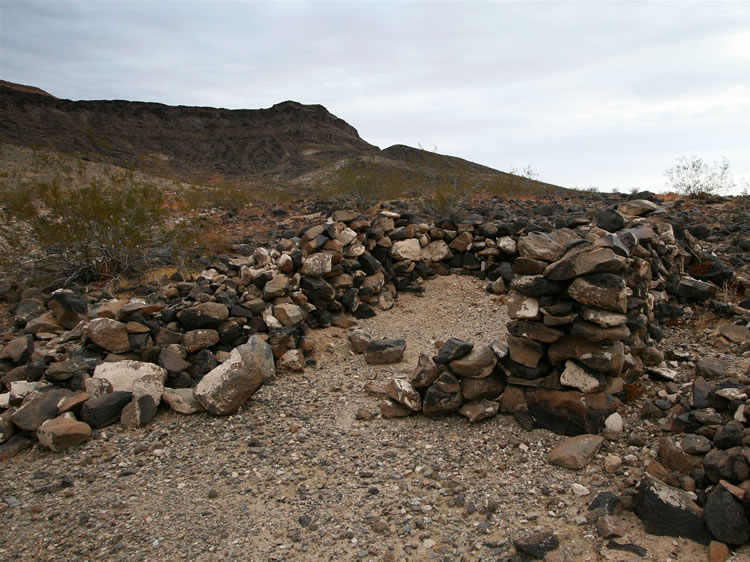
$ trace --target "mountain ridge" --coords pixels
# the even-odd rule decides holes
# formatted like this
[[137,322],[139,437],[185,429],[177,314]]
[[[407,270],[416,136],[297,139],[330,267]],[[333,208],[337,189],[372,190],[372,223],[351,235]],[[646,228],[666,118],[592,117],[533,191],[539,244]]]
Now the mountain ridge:
[[471,176],[471,183],[506,182],[518,177],[463,159],[396,144],[382,150],[361,138],[357,129],[319,104],[307,105],[288,99],[263,109],[229,109],[119,100],[68,100],[58,98],[38,88],[0,81],[0,137],[9,143],[78,154],[87,159],[104,162],[192,182],[260,183],[277,187],[325,186],[344,167],[367,162],[368,172],[393,177],[394,170],[409,174],[415,185],[423,175],[427,184],[434,183],[435,169],[454,177]]

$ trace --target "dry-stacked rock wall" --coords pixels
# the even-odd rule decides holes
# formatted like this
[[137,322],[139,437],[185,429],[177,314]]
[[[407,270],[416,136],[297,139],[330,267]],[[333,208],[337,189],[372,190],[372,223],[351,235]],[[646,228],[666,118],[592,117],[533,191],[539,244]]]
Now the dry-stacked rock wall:
[[[234,412],[261,384],[274,378],[276,369],[302,371],[315,350],[307,330],[331,325],[350,326],[350,317],[365,318],[391,306],[400,291],[424,291],[423,279],[457,272],[486,278],[490,292],[506,293],[511,322],[506,336],[498,326],[499,341],[472,349],[465,356],[434,360],[440,368],[420,364],[422,371],[438,374],[433,381],[425,373],[417,386],[421,410],[432,415],[462,408],[474,418],[483,416],[470,401],[504,394],[503,403],[520,417],[562,433],[597,432],[626,384],[649,368],[654,376],[670,377],[651,341],[660,332],[653,311],[669,312],[669,297],[708,299],[716,286],[684,275],[684,263],[697,255],[689,234],[683,233],[680,245],[661,208],[648,201],[631,201],[600,214],[594,220],[574,215],[560,229],[519,220],[509,224],[475,214],[460,223],[445,220],[432,223],[413,213],[384,211],[371,220],[351,211],[340,211],[269,248],[259,248],[251,255],[219,261],[193,282],[175,276],[142,299],[116,300],[104,294],[59,291],[47,297],[30,289],[14,307],[16,332],[0,352],[1,381],[7,392],[0,395],[3,440],[18,430],[35,433],[47,420],[63,418],[99,427],[118,421],[140,427],[153,419],[162,400],[180,413],[206,409],[219,415]],[[81,426],[58,421],[55,427],[62,444],[65,428],[86,439]],[[584,403],[584,423],[560,417],[559,412],[578,409]],[[118,385],[101,374],[109,368],[119,372]],[[51,442],[49,425],[42,433]]]

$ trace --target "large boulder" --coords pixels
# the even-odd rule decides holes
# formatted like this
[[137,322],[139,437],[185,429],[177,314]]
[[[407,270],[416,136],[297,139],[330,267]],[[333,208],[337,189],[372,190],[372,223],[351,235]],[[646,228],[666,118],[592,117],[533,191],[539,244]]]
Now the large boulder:
[[258,338],[251,338],[254,342],[249,342],[234,349],[227,360],[205,375],[194,389],[194,396],[206,410],[216,415],[227,415],[235,412],[262,386],[263,382],[274,378],[273,356],[270,346]]

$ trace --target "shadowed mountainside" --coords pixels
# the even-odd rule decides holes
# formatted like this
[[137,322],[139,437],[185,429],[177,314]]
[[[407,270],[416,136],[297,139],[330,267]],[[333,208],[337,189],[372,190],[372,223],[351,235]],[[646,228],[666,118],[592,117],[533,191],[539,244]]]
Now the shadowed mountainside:
[[194,182],[233,182],[260,181],[266,185],[304,187],[311,185],[321,188],[341,180],[340,172],[353,166],[370,174],[400,183],[406,187],[435,185],[437,177],[459,179],[472,185],[512,183],[538,190],[557,187],[511,175],[461,159],[398,145],[382,150],[362,140],[356,129],[320,105],[305,105],[292,101],[279,103],[267,109],[239,110],[167,105],[157,103],[122,101],[75,101],[59,99],[37,88],[0,81],[0,137],[4,142],[81,155],[85,158]]

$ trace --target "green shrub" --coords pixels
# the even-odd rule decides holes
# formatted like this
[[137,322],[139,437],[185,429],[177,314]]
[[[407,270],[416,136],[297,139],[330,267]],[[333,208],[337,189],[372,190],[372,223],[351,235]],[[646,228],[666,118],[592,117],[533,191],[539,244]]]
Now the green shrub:
[[160,190],[150,183],[136,180],[132,171],[113,171],[108,169],[93,180],[73,171],[61,172],[51,181],[22,186],[5,183],[0,184],[4,207],[0,221],[0,240],[6,255],[4,266],[6,275],[18,276],[18,267],[30,270],[36,280],[51,286],[61,286],[74,282],[98,281],[142,273],[147,267],[173,260],[189,243],[191,232],[189,223],[172,220]]
[[441,182],[434,190],[432,194],[428,194],[422,198],[423,211],[435,217],[456,217],[467,200],[467,191],[459,185],[457,178],[453,178],[452,181]]

